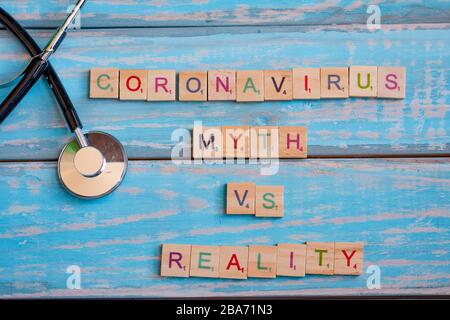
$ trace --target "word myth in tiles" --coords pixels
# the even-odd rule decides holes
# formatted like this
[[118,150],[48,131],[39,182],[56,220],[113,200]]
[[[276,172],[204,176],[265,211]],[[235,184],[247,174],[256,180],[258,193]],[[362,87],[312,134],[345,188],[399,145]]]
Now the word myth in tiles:
[[361,275],[363,271],[363,242],[307,242],[306,244],[300,243],[292,244],[282,243],[275,246],[261,245],[239,246],[196,245],[176,244],[162,244],[161,276],[170,277],[197,277],[238,279],[257,278],[273,278],[280,276],[303,277],[307,274],[326,275]]
[[259,126],[255,127],[251,126],[234,126],[212,127],[205,127],[201,125],[194,125],[192,136],[192,153],[194,159],[221,159],[225,158],[230,159],[243,159],[248,158],[252,159],[285,158],[307,158],[307,128],[302,126]]
[[178,72],[178,78],[176,70],[149,70],[137,69],[133,70],[112,68],[94,68],[90,70],[90,98],[104,98],[126,100],[168,101],[219,101],[256,102],[308,99],[334,99],[355,97],[404,99],[406,90],[406,67],[374,66],[351,66],[349,67],[298,68],[287,70],[212,70],[206,71],[198,70]]

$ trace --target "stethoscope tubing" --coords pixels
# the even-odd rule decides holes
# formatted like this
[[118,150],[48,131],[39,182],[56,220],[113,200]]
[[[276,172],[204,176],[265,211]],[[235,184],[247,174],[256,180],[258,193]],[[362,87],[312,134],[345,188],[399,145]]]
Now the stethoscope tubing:
[[[32,78],[38,75],[36,72],[41,72],[39,76],[43,73],[47,80],[55,96],[68,125],[71,131],[74,132],[77,128],[82,129],[82,124],[76,111],[74,106],[63,85],[52,65],[48,61],[36,70],[32,70],[37,67],[39,56],[41,53],[41,49],[30,35],[17,21],[2,8],[0,6],[0,22],[15,35],[33,57],[26,69],[23,78],[27,77],[27,72],[33,71],[29,76],[28,81]],[[1,105],[5,107],[0,109],[0,123],[4,120],[15,107],[14,103],[7,103],[8,101]],[[27,91],[32,87],[39,77],[38,77],[37,77],[27,90]],[[13,90],[5,100],[10,96],[12,97]],[[16,97],[21,99],[22,97],[17,96],[17,91],[16,93]],[[21,81],[23,86],[24,83],[22,77]],[[17,85],[15,89],[21,86]]]

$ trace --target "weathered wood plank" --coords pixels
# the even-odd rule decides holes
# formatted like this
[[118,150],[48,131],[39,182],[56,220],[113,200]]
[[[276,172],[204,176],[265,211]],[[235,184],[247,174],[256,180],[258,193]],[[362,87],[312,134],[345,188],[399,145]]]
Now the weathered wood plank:
[[[283,161],[278,176],[260,176],[258,166],[192,165],[176,166],[168,161],[132,162],[124,183],[109,197],[92,201],[79,200],[66,193],[58,182],[54,163],[0,163],[0,296],[5,297],[32,296],[144,296],[148,297],[199,296],[346,295],[429,294],[450,294],[450,201],[450,162],[445,158],[424,160],[402,159]],[[274,244],[280,242],[301,242],[306,240],[323,241],[349,241],[360,240],[365,242],[365,266],[376,265],[381,268],[381,290],[370,290],[366,288],[367,273],[359,277],[327,276],[308,276],[304,278],[251,279],[246,281],[233,281],[214,279],[179,279],[159,277],[159,247],[162,242],[202,244]],[[228,216],[224,214],[225,198],[225,184],[230,181],[252,181],[258,184],[279,184],[285,187],[285,218],[276,220],[243,216]],[[82,290],[66,290],[66,267],[77,264],[82,270]]]
[[[366,13],[369,3],[365,1],[350,1],[346,0],[334,1],[298,1],[292,0],[278,1],[266,0],[254,1],[229,0],[225,1],[215,0],[206,1],[186,0],[150,1],[117,1],[89,0],[83,9],[82,14],[82,27],[149,27],[172,26],[212,26],[235,25],[298,25],[365,24],[369,15]],[[382,24],[415,23],[435,23],[448,22],[450,18],[450,5],[448,1],[376,1],[381,10]],[[3,0],[1,5],[28,27],[42,28],[58,26],[69,6],[75,2],[67,0],[40,1],[26,0]]]
[[[309,155],[436,154],[449,153],[450,103],[450,57],[449,24],[416,26],[392,26],[390,30],[373,33],[352,26],[323,28],[278,27],[200,28],[100,30],[72,32],[52,59],[77,107],[87,129],[108,131],[118,137],[124,144],[130,157],[145,158],[169,158],[172,145],[171,134],[176,128],[192,128],[194,120],[202,120],[205,125],[307,125],[309,132]],[[405,100],[359,99],[252,103],[217,102],[195,103],[169,102],[159,103],[88,99],[88,69],[99,66],[112,66],[123,68],[219,69],[223,68],[252,69],[284,68],[298,66],[343,66],[352,64],[381,65],[402,65],[407,67],[407,91]],[[62,146],[71,136],[68,131],[49,88],[43,80],[38,83],[6,121],[0,127],[0,159],[56,159]],[[27,55],[3,30],[0,34],[0,68],[4,76],[11,75],[25,63]],[[49,31],[34,31],[33,35],[44,45],[50,36]],[[4,98],[10,89],[0,89],[0,98]]]

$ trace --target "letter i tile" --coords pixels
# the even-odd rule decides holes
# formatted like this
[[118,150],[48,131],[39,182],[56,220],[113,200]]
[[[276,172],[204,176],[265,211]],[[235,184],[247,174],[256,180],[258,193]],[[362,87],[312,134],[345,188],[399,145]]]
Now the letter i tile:
[[303,277],[305,276],[306,260],[306,244],[278,244],[277,261],[277,276],[288,276]]

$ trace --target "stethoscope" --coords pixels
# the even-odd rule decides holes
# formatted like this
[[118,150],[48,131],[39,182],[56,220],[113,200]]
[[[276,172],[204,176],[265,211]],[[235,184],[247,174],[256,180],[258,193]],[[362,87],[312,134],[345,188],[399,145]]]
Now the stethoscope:
[[62,111],[68,126],[75,136],[62,150],[58,160],[58,175],[62,184],[69,192],[78,197],[87,199],[101,197],[110,193],[123,181],[127,168],[127,156],[121,143],[112,136],[106,133],[97,131],[83,134],[82,129],[83,127],[75,109],[65,89],[53,67],[48,60],[62,42],[69,26],[84,4],[86,0],[79,0],[64,22],[57,30],[43,51],[20,24],[0,7],[0,22],[16,36],[26,48],[32,57],[24,71],[20,73],[18,77],[22,76],[14,88],[0,105],[0,125],[44,73]]

